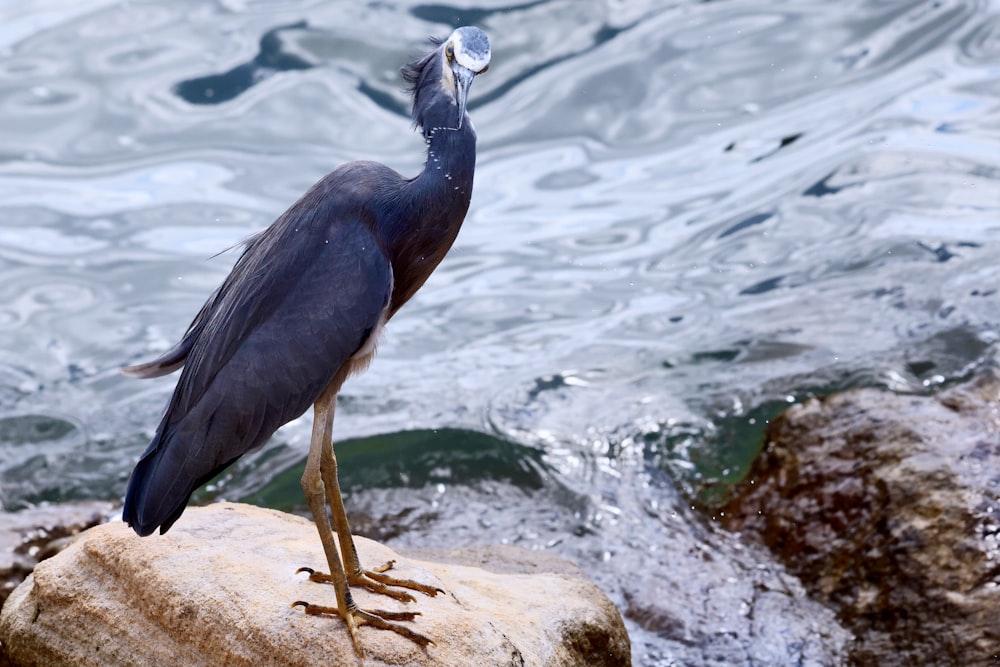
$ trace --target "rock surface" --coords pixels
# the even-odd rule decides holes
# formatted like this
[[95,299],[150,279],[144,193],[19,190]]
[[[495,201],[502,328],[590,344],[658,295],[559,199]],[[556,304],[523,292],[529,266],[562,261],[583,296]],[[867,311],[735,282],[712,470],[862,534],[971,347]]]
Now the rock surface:
[[[314,526],[302,518],[250,506],[224,503],[202,508],[190,508],[167,535],[138,538],[122,523],[107,524],[85,532],[64,552],[39,564],[29,578],[10,596],[0,615],[0,638],[13,665],[98,666],[167,664],[236,666],[346,664],[387,665],[630,665],[629,641],[618,611],[597,587],[557,561],[539,566],[535,558],[529,574],[522,574],[524,558],[512,550],[497,551],[497,555],[450,553],[445,558],[485,563],[483,568],[408,559],[373,541],[356,538],[361,562],[373,566],[395,558],[397,573],[445,589],[435,598],[423,596],[409,606],[357,589],[354,598],[363,607],[418,610],[422,613],[410,627],[434,639],[437,645],[423,649],[393,633],[362,626],[359,637],[369,656],[362,662],[355,655],[343,622],[337,618],[310,616],[289,604],[295,600],[334,605],[333,587],[312,583],[294,571],[302,565],[325,571],[325,562]],[[489,562],[499,562],[501,573],[489,572]]]
[[728,527],[759,538],[799,576],[812,595],[837,609],[840,620],[857,636],[849,662],[856,665],[986,665],[1000,660],[1000,406],[1000,378],[992,371],[974,381],[931,397],[903,396],[872,390],[851,391],[793,407],[770,425],[767,446],[723,516]]

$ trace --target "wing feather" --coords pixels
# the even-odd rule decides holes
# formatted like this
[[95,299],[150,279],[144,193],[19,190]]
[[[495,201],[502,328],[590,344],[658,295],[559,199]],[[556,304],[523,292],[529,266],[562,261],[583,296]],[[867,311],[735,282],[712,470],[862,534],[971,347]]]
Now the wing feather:
[[279,427],[304,413],[348,360],[361,347],[388,307],[392,284],[391,266],[361,215],[332,214],[307,196],[248,246],[228,278],[200,312],[173,356],[160,357],[158,370],[178,361],[185,366],[155,437],[137,465],[128,487],[123,517],[141,534],[166,530],[179,517],[193,491],[245,453],[263,445]]

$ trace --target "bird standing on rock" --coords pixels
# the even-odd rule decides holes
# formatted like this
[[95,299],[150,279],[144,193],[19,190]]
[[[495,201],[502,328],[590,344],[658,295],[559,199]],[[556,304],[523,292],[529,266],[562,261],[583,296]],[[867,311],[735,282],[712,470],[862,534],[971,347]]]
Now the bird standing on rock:
[[[390,585],[435,595],[437,588],[385,575],[392,563],[367,571],[359,563],[340,491],[331,434],[338,391],[349,376],[365,369],[372,359],[381,328],[424,283],[454,242],[469,207],[474,174],[476,133],[466,112],[467,93],[475,76],[486,71],[492,54],[486,33],[475,27],[460,27],[430,52],[401,70],[413,93],[413,117],[427,143],[427,160],[423,172],[409,180],[387,167],[373,162],[349,162],[323,178],[268,228],[251,239],[229,275],[196,315],[180,343],[154,361],[122,369],[128,375],[141,378],[159,377],[184,367],[168,406],[152,441],[134,468],[126,494],[122,518],[141,536],[167,531],[184,511],[192,492],[245,454],[262,446],[278,428],[314,407],[312,438],[301,485],[319,532],[331,574],[311,574],[312,579],[334,583],[337,608],[296,602],[312,614],[338,614],[346,621],[357,655],[364,656],[356,629],[362,624],[393,631],[426,647],[432,640],[395,621],[413,620],[415,613],[363,610],[353,601],[349,586],[360,586],[407,602],[415,599]],[[343,563],[333,542],[336,531]]]

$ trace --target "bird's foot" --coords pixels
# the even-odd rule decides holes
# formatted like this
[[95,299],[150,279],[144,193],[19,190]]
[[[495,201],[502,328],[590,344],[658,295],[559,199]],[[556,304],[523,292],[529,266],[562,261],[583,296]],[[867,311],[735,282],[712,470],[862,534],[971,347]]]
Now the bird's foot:
[[317,605],[302,601],[295,601],[291,607],[302,606],[307,614],[314,615],[337,615],[344,619],[348,627],[355,650],[359,657],[364,658],[364,652],[358,639],[357,629],[364,624],[380,629],[393,631],[423,647],[436,644],[427,637],[393,621],[411,621],[420,614],[416,612],[394,612],[382,610],[365,610],[355,607],[342,612],[338,607],[332,607]]
[[[391,561],[371,570],[359,570],[353,574],[348,576],[348,583],[352,586],[361,586],[372,592],[385,595],[394,599],[405,602],[414,602],[415,598],[407,592],[394,590],[390,586],[405,588],[421,592],[432,597],[443,591],[438,588],[407,579],[397,578],[384,574],[394,566],[395,561]],[[322,583],[333,583],[332,577],[328,574],[315,571],[307,567],[301,567],[296,573],[308,572],[310,581]]]

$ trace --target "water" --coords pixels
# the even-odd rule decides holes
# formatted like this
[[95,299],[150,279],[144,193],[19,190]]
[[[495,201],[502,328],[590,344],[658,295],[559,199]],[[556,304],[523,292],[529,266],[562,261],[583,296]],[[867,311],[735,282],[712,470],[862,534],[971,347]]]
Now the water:
[[[997,339],[1000,226],[1000,4],[994,1],[780,2],[776,0],[480,3],[475,9],[414,3],[49,1],[0,4],[0,499],[8,511],[45,501],[120,497],[134,459],[149,441],[174,379],[140,382],[120,376],[118,367],[149,358],[173,343],[237,257],[235,252],[214,255],[267,225],[320,176],[348,159],[375,159],[413,175],[423,166],[422,140],[411,129],[397,67],[455,24],[476,22],[494,43],[494,66],[474,84],[469,105],[480,137],[473,207],[454,250],[419,294],[392,322],[371,370],[346,385],[335,429],[350,511],[360,531],[406,546],[506,542],[554,550],[582,564],[621,606],[629,598],[630,574],[652,558],[669,562],[671,525],[695,499],[710,504],[749,466],[768,418],[807,395],[863,385],[917,393],[969,376]],[[308,418],[294,423],[198,496],[248,500],[302,510],[297,478],[309,437]],[[655,628],[630,615],[637,664],[652,664],[670,652]]]

